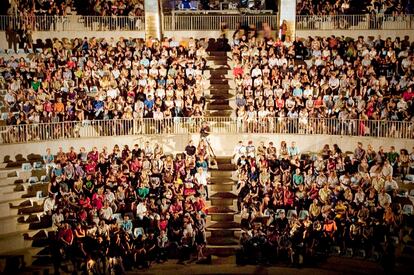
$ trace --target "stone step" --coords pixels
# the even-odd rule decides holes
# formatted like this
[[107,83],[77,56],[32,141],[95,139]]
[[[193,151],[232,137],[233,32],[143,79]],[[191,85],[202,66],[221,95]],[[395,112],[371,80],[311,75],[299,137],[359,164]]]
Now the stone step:
[[211,225],[206,228],[207,230],[211,231],[220,230],[218,231],[225,230],[236,231],[240,230],[240,223],[239,223],[232,221],[228,221],[224,222],[218,222]]
[[14,178],[18,176],[17,171],[21,169],[17,169],[13,168],[15,169],[9,169],[1,170],[0,173],[0,179],[10,178]]
[[231,162],[233,158],[230,156],[216,156],[216,160],[218,164],[231,164]]
[[14,216],[18,214],[18,209],[14,209],[10,208],[10,207],[9,203],[3,203],[1,204],[0,205],[0,218],[11,216]]
[[229,192],[234,191],[235,187],[234,185],[230,185],[226,184],[227,185],[217,184],[210,184],[209,187],[211,191],[209,192]]
[[227,105],[229,104],[229,100],[227,99],[212,98],[210,102],[209,103],[209,104],[214,105]]
[[233,112],[233,110],[206,110],[206,116],[213,117],[226,117],[230,116]]
[[210,213],[211,221],[214,222],[229,222],[234,221],[234,214],[232,213]]
[[[26,248],[15,250],[0,253],[0,257],[2,258],[6,257],[19,256],[23,256],[25,266],[22,271],[19,271],[19,274],[25,274],[24,272],[30,269],[27,267],[31,266],[34,258],[37,253],[43,249],[41,248],[37,248],[29,247],[27,248]],[[32,271],[27,274],[47,274],[42,272],[40,273],[36,273],[31,269],[29,270]],[[12,268],[12,270],[16,270],[16,268]]]
[[217,206],[212,206],[208,208],[207,207],[209,215],[210,214],[218,214],[223,213],[230,214],[234,214],[236,213],[233,209],[229,207]]
[[208,52],[209,56],[217,56],[215,57],[220,56],[226,56],[227,58],[227,52],[223,51],[210,51]]
[[8,193],[13,192],[23,191],[27,189],[27,185],[29,184],[25,183],[27,184],[12,184],[0,186],[0,194]]
[[18,250],[21,249],[30,248],[32,244],[32,241],[28,241],[23,239],[23,233],[27,232],[26,230],[24,231],[16,231],[8,234],[4,234],[0,236],[0,253],[4,253],[10,251]]
[[2,235],[12,233],[19,231],[25,231],[29,229],[29,224],[23,224],[18,222],[19,218],[21,218],[21,216],[9,216],[0,218],[0,235]]
[[211,198],[210,201],[211,201],[211,205],[214,206],[233,206],[234,202],[233,199],[216,198]]
[[229,177],[230,178],[216,177],[210,177],[210,184],[213,185],[228,185],[232,186],[236,184],[236,182]]
[[233,95],[226,93],[225,93],[219,92],[221,93],[211,94],[207,96],[206,97],[205,95],[206,99],[213,100],[228,100],[228,101],[233,98]]
[[232,176],[232,171],[226,171],[216,170],[212,170],[211,173],[211,177],[219,177],[228,178]]
[[226,257],[235,255],[236,253],[240,248],[240,246],[238,245],[217,246],[213,245],[207,245],[206,248],[206,253],[210,255],[213,255],[221,257]]
[[[233,199],[231,200],[237,199],[237,195],[233,194],[235,193],[227,192],[218,192],[213,195],[209,197],[212,199]],[[218,183],[217,185],[219,185]]]
[[228,105],[214,105],[210,104],[207,106],[208,110],[232,110],[232,108]]
[[23,195],[26,194],[26,191],[18,191],[20,192],[16,192],[4,193],[0,198],[0,202],[4,202],[14,200],[21,198],[22,198]]
[[222,237],[208,237],[207,239],[207,243],[208,245],[221,246],[227,246],[238,245],[240,241],[233,237],[234,238]]
[[229,88],[229,81],[228,79],[218,78],[211,78],[210,81],[210,88],[214,88],[218,86],[215,85],[227,85]]
[[218,164],[218,169],[222,171],[235,171],[237,168],[237,166],[233,164],[229,163],[230,164],[224,163],[222,164]]
[[214,84],[214,86],[211,86],[209,90],[211,97],[218,96],[233,96],[228,92],[230,88],[227,84]]

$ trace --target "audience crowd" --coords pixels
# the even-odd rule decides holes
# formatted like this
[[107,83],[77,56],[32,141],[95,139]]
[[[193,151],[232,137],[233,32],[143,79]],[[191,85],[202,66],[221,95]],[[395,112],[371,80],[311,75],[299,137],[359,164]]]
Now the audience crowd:
[[250,141],[247,145],[240,141],[234,151],[234,158],[238,168],[238,209],[241,214],[241,224],[243,231],[240,240],[242,249],[238,255],[238,263],[272,263],[285,260],[295,264],[309,263],[319,255],[333,254],[378,259],[382,256],[384,267],[391,269],[395,242],[402,242],[402,237],[408,234],[405,230],[405,225],[412,224],[412,202],[401,190],[397,181],[406,179],[407,172],[414,173],[414,149],[409,153],[405,148],[398,151],[392,145],[388,150],[382,146],[376,152],[371,145],[365,147],[359,142],[354,152],[344,152],[336,145],[325,145],[321,151],[311,155],[302,153],[294,141],[290,145],[283,141],[278,149],[272,141],[267,144],[262,142],[257,146]]
[[144,1],[142,0],[78,0],[9,0],[7,14],[12,15],[34,14],[37,15],[52,15],[65,16],[73,14],[84,15],[115,16],[142,16],[144,12]]
[[410,0],[338,0],[316,1],[312,0],[301,0],[297,2],[296,11],[297,9],[297,15],[325,15],[370,14],[384,14],[397,16],[407,14],[412,14],[414,9],[414,3]]
[[[360,36],[357,40],[333,36],[325,38],[313,37],[291,41],[288,35],[283,42],[279,37],[275,40],[265,34],[263,39],[257,38],[254,32],[246,32],[239,30],[234,35],[234,44],[232,51],[234,64],[233,73],[237,92],[235,100],[238,120],[241,127],[253,129],[263,126],[268,129],[276,126],[270,122],[275,116],[283,124],[285,118],[298,119],[300,125],[307,126],[310,118],[336,118],[342,121],[349,119],[392,121],[412,121],[414,110],[414,64],[413,45],[407,36],[403,39],[364,38]],[[352,134],[358,129],[363,134],[368,131],[363,123],[346,126]]]
[[34,124],[48,122],[150,118],[159,119],[177,117],[202,117],[205,105],[203,69],[204,71],[207,43],[204,39],[198,40],[193,39],[180,43],[173,39],[165,39],[161,42],[150,39],[146,41],[138,39],[90,39],[84,38],[70,41],[66,39],[53,41],[39,49],[40,53],[29,55],[30,58],[20,58],[13,56],[7,60],[0,58],[1,75],[7,87],[7,92],[4,99],[8,111],[7,124],[11,125]]
[[207,184],[209,180],[208,173],[208,162],[209,154],[203,141],[196,147],[190,140],[183,153],[178,153],[174,156],[163,151],[162,145],[146,143],[141,147],[136,143],[133,148],[115,146],[112,150],[105,147],[100,151],[94,146],[90,152],[83,147],[77,152],[72,146],[67,153],[61,147],[55,155],[48,149],[43,158],[49,180],[49,194],[44,204],[45,218],[49,220],[56,232],[55,237],[51,242],[53,262],[57,272],[63,262],[71,261],[75,270],[83,270],[91,274],[119,274],[134,268],[147,268],[153,263],[166,261],[169,257],[178,258],[181,264],[197,256],[197,260],[206,260],[203,251],[206,241],[205,233],[206,199]]

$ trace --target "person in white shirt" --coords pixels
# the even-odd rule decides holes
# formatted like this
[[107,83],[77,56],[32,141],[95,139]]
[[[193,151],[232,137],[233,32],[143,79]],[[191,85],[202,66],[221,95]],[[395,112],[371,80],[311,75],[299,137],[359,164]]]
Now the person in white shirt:
[[52,211],[55,207],[55,200],[53,195],[51,194],[45,199],[44,203],[43,208],[44,206],[44,214],[47,215],[51,215]]
[[104,206],[103,207],[100,211],[100,215],[102,219],[109,221],[113,220],[112,219],[113,211],[111,207],[110,208],[108,202],[105,202]]
[[138,205],[137,206],[136,211],[137,217],[141,220],[145,219],[144,218],[147,214],[147,209],[144,201],[140,201]]
[[385,192],[385,189],[382,189],[380,193],[378,195],[378,202],[381,207],[384,208],[392,203],[392,200],[390,195]]
[[388,176],[385,181],[384,184],[384,188],[387,192],[397,190],[399,188],[397,182],[394,180],[393,180],[391,176]]
[[250,140],[248,143],[248,145],[246,147],[246,152],[247,156],[250,156],[251,158],[255,158],[256,151],[255,147],[253,143],[254,142]]
[[52,229],[56,230],[59,226],[60,228],[61,223],[64,221],[63,210],[62,208],[59,208],[57,212],[52,215]]
[[120,93],[118,88],[116,86],[112,86],[109,90],[108,88],[107,95],[107,96],[112,98],[113,99],[117,98],[118,97]]
[[204,168],[200,167],[197,169],[197,173],[194,176],[194,178],[199,186],[200,186],[200,190],[202,188],[204,188],[207,200],[209,199],[208,192],[208,188],[207,183],[208,185],[208,180],[207,173],[202,169]]
[[239,141],[237,145],[235,147],[233,151],[233,163],[237,163],[238,160],[241,156],[246,154],[246,149],[244,145],[243,146],[243,141]]

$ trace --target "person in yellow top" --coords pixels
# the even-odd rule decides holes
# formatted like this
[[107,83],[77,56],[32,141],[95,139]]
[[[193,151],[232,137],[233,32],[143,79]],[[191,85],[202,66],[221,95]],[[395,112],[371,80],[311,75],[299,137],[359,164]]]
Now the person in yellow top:
[[342,219],[347,209],[347,206],[343,203],[342,199],[341,201],[340,199],[335,207],[335,214],[336,214],[335,218],[340,219]]
[[316,199],[314,199],[312,204],[310,205],[309,209],[309,213],[311,218],[314,219],[318,218],[321,212],[321,208],[318,203],[318,200]]

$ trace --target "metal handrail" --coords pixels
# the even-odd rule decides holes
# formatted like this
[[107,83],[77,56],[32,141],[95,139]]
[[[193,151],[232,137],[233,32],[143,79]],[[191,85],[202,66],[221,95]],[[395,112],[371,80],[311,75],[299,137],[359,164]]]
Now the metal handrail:
[[212,134],[280,134],[360,136],[408,139],[414,139],[414,122],[408,121],[392,121],[349,119],[344,120],[331,118],[280,118],[276,117],[253,120],[227,117],[217,117],[185,118],[178,117],[159,120],[150,118],[138,119],[127,119],[105,120],[79,121],[0,126],[0,144],[9,144],[33,142],[51,140],[116,136],[182,134],[197,134],[204,120],[210,125]]

